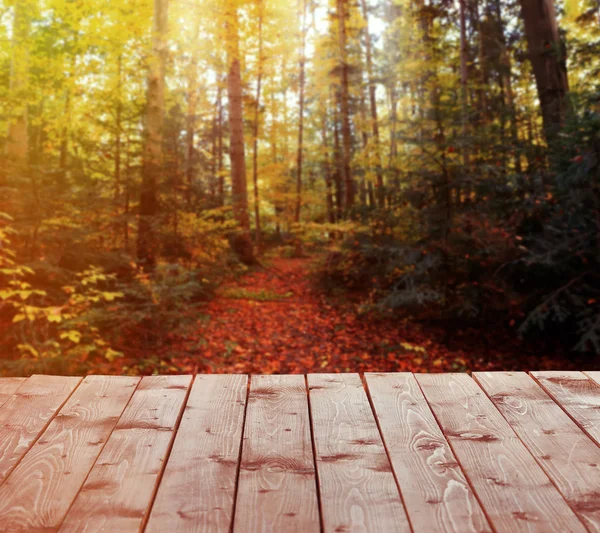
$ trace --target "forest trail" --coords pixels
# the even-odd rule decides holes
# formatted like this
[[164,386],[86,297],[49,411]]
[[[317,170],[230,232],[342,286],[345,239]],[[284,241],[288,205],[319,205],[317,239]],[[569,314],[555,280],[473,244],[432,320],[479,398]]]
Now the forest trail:
[[202,309],[203,319],[199,321],[197,333],[202,340],[197,356],[184,364],[201,372],[293,373],[314,372],[415,371],[459,371],[483,366],[483,360],[473,353],[469,355],[460,350],[451,352],[439,343],[441,332],[423,333],[418,325],[397,319],[377,317],[373,313],[361,316],[355,304],[333,300],[313,288],[310,275],[311,259],[275,259],[270,267],[251,272],[234,281],[226,283],[218,290],[217,297]]

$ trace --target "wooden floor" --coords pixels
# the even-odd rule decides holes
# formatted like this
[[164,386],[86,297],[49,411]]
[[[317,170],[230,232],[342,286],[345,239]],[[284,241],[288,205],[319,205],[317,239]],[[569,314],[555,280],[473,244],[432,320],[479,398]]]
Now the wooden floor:
[[0,379],[0,531],[129,532],[319,532],[561,532],[600,531],[600,372],[534,372],[530,373],[423,374],[325,374],[270,376],[220,375],[132,377],[90,376],[86,378],[38,376]]

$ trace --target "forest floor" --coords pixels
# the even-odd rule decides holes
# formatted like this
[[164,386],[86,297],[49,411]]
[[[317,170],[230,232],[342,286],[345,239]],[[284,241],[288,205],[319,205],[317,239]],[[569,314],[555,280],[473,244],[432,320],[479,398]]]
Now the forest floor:
[[359,305],[347,298],[331,297],[315,288],[311,274],[312,259],[276,259],[265,268],[252,271],[238,279],[227,282],[218,291],[216,297],[202,308],[202,317],[188,342],[195,343],[196,350],[186,350],[190,355],[173,362],[178,368],[196,372],[241,373],[363,372],[378,371],[450,372],[454,371],[570,368],[573,363],[524,350],[519,341],[510,340],[503,343],[482,337],[481,332],[454,331],[450,340],[447,331],[400,317],[385,317],[375,312],[361,313]]

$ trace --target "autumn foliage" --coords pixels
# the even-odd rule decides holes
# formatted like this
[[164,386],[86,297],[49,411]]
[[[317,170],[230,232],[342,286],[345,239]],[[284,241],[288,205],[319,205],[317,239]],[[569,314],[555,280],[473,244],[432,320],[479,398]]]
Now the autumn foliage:
[[5,374],[117,372],[270,372],[530,368],[593,364],[600,351],[600,47],[599,5],[593,0],[541,1],[349,0],[71,0],[0,0],[0,372]]

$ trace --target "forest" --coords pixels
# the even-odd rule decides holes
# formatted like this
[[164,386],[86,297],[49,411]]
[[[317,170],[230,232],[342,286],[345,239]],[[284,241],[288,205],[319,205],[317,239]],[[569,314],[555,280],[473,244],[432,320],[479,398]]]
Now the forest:
[[590,368],[600,362],[600,2],[593,0],[0,0],[0,375],[116,373],[249,372],[441,371]]

